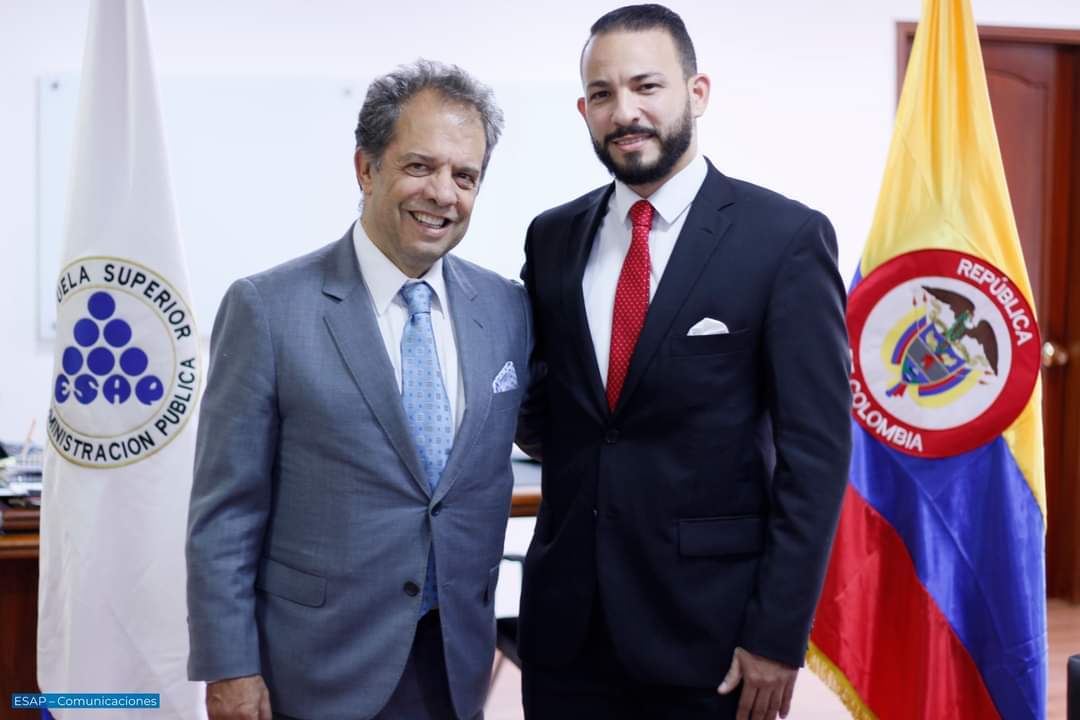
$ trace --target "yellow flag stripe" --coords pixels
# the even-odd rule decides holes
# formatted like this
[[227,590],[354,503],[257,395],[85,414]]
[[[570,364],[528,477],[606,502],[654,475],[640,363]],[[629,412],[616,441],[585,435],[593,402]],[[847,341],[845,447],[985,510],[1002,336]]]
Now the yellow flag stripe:
[[[860,268],[863,278],[894,256],[920,249],[944,249],[964,252],[984,258],[1005,273],[1033,308],[1034,303],[1008,191],[993,118],[976,27],[967,0],[924,0],[922,17],[915,38],[901,96],[881,190]],[[1025,409],[1003,435],[1045,517],[1045,495],[1041,411],[1041,387],[1038,383]]]

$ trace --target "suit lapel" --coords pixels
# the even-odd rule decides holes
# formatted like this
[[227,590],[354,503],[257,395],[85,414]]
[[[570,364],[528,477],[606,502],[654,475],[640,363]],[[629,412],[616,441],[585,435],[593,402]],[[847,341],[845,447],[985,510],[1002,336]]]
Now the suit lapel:
[[685,222],[647,313],[645,323],[633,353],[625,382],[615,409],[616,415],[625,407],[683,304],[689,295],[731,223],[720,211],[734,201],[734,195],[728,180],[709,163],[707,176],[694,199]]
[[468,280],[455,258],[448,255],[444,257],[443,271],[447,290],[450,313],[452,320],[459,366],[464,386],[465,410],[462,421],[455,434],[453,445],[439,483],[434,491],[433,500],[437,501],[445,497],[465,466],[469,452],[475,444],[488,415],[492,398],[491,383],[495,374],[490,372],[492,364],[488,355],[491,347],[490,330],[491,324],[487,312],[488,306]]
[[323,292],[337,301],[324,315],[327,328],[352,378],[396,451],[425,495],[431,494],[421,468],[419,458],[410,434],[393,368],[387,354],[367,288],[359,269],[350,230],[328,257]]
[[574,334],[572,341],[581,374],[582,383],[573,383],[572,387],[581,387],[588,394],[588,398],[582,398],[584,407],[592,407],[596,420],[600,421],[607,416],[608,410],[603,381],[601,377],[586,313],[583,291],[583,277],[596,235],[614,189],[613,183],[604,192],[599,193],[594,203],[576,217],[565,238],[566,246],[563,256],[570,262],[569,272],[563,272],[563,296],[566,317],[570,318]]

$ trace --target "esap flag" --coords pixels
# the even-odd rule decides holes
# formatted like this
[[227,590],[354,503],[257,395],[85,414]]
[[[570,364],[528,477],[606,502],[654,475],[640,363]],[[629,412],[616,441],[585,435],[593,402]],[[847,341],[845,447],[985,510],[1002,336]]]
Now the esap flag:
[[[43,692],[160,692],[161,708],[148,712],[155,718],[203,718],[203,685],[186,681],[187,653],[184,546],[186,518],[192,476],[196,409],[202,374],[198,337],[189,299],[187,277],[174,209],[142,0],[96,0],[91,9],[82,80],[63,265],[57,285],[56,359],[49,416],[42,510],[38,632],[38,681]],[[148,711],[95,711],[95,718],[134,718]]]
[[967,0],[925,0],[906,76],[876,213],[849,299],[848,321],[853,363],[853,455],[849,486],[812,635],[808,663],[838,693],[856,718],[1045,718],[1046,648],[1044,557],[1045,498],[1042,447],[1039,341],[1029,283],[1012,213],[993,121],[976,28]]

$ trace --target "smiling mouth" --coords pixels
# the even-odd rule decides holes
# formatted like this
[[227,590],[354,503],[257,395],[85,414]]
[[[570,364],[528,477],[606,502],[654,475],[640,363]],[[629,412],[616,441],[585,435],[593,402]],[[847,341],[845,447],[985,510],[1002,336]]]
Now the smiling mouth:
[[450,223],[450,219],[415,211],[410,211],[410,215],[422,226],[433,229],[441,229]]
[[651,139],[654,135],[646,133],[635,133],[620,137],[611,141],[615,145],[622,150],[626,151],[631,150],[635,150],[641,148],[647,140]]

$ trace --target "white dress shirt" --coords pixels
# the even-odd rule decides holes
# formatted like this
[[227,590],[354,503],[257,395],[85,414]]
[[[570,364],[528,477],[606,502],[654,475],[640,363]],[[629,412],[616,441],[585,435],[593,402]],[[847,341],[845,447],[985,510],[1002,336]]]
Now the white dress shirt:
[[703,156],[698,154],[689,164],[665,183],[650,198],[641,198],[625,184],[617,180],[604,217],[599,228],[583,275],[582,288],[588,324],[602,381],[606,389],[615,294],[624,259],[630,247],[632,228],[629,212],[633,204],[642,199],[648,200],[654,207],[653,223],[649,236],[650,270],[650,302],[654,296],[686,219],[691,204],[706,178],[707,166]]
[[402,388],[401,340],[405,324],[409,319],[407,304],[399,292],[404,284],[425,281],[433,290],[431,319],[440,370],[456,429],[460,426],[465,407],[464,384],[461,375],[443,271],[443,259],[439,258],[419,280],[408,277],[377,248],[366,234],[361,222],[356,220],[353,230],[353,241],[360,269],[372,302],[384,345],[394,371],[399,394]]

